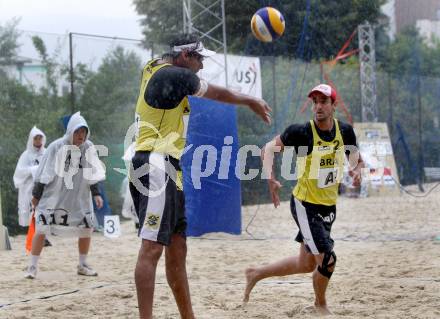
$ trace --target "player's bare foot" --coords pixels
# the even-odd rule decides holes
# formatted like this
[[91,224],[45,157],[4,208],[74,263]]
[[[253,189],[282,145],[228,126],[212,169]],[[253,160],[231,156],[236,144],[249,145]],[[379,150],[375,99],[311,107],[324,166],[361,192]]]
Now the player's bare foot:
[[246,285],[244,295],[243,302],[248,302],[249,300],[249,296],[253,288],[258,281],[257,276],[257,272],[255,268],[247,268],[245,271],[246,281]]
[[315,308],[318,314],[322,316],[332,315],[333,313],[328,309],[327,305],[319,305],[315,303]]

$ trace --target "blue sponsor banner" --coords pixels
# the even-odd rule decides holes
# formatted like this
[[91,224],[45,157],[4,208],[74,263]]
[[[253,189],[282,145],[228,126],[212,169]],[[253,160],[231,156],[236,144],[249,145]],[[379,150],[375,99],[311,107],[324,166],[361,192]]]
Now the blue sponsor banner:
[[241,195],[240,180],[236,177],[235,170],[237,155],[239,149],[236,111],[234,106],[200,98],[190,97],[191,113],[188,130],[187,145],[193,145],[183,156],[181,162],[184,177],[183,181],[185,194],[185,206],[188,225],[187,236],[199,236],[211,232],[224,232],[232,234],[241,234]]

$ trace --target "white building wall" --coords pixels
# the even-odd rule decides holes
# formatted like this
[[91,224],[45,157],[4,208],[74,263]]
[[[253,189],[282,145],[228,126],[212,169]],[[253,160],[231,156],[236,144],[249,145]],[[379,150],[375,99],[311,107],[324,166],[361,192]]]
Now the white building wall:
[[433,43],[432,39],[435,39],[440,40],[440,21],[422,20],[418,20],[416,23],[416,27],[417,27],[421,36],[425,38],[428,45],[432,45]]

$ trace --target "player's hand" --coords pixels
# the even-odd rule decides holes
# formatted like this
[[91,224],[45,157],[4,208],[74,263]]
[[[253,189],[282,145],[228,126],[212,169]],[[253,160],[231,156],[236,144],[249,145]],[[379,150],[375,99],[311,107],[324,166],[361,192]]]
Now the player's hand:
[[269,179],[268,182],[269,186],[269,190],[272,201],[276,209],[280,204],[279,191],[279,190],[282,186],[280,182],[274,179]]
[[272,110],[269,106],[264,100],[260,99],[252,99],[249,103],[248,105],[251,110],[263,119],[264,123],[271,124],[271,117],[270,113]]
[[34,197],[33,196],[31,200],[32,210],[36,210],[35,209],[39,202],[39,200]]
[[357,187],[361,185],[361,170],[359,169],[349,170],[349,176],[351,176],[353,180],[352,184],[353,184],[354,187]]
[[93,197],[97,208],[100,209],[103,207],[103,200],[101,196],[99,195],[97,195]]

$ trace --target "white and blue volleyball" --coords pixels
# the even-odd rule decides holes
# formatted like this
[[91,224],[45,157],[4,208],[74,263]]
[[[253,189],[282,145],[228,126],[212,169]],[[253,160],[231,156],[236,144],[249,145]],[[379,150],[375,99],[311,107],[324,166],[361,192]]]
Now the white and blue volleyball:
[[283,16],[277,9],[270,7],[265,7],[258,10],[253,16],[251,22],[251,28],[252,32],[256,38],[260,41],[265,42],[271,42],[276,39],[280,37],[283,33],[285,29],[285,21]]

